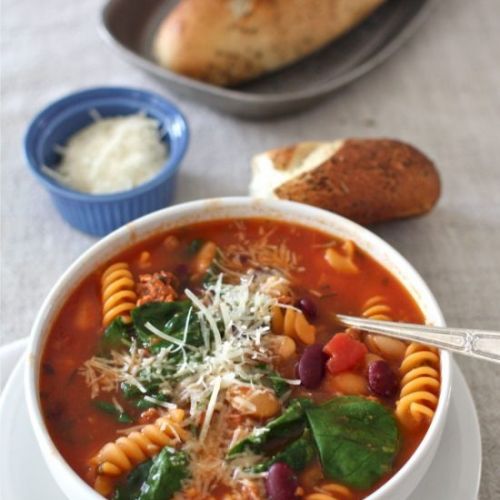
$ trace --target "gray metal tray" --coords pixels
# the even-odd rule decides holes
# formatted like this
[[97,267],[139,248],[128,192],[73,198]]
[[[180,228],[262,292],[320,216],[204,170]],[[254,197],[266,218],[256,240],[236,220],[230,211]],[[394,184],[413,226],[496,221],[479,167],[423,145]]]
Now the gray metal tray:
[[174,93],[197,101],[224,112],[253,118],[268,117],[293,112],[311,105],[374,68],[392,54],[415,32],[431,9],[435,0],[389,0],[358,27],[314,54],[290,66],[235,88],[222,88],[179,75],[157,65],[151,57],[151,48],[153,36],[165,15],[177,4],[177,0],[109,0],[102,10],[101,21],[101,32],[106,40],[128,61],[158,78]]

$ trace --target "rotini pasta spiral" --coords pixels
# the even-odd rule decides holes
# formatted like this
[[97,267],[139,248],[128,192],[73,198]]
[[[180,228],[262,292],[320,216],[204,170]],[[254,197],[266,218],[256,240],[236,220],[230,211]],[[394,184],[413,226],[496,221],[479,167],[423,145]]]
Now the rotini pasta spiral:
[[408,427],[415,427],[425,420],[430,421],[433,417],[437,403],[440,389],[439,356],[435,349],[418,344],[412,342],[407,349],[400,370],[402,376],[400,398],[396,405],[395,414],[402,424]]
[[301,311],[288,307],[284,308],[276,305],[272,310],[271,317],[271,328],[274,333],[280,335],[286,335],[290,337],[298,339],[305,344],[309,345],[314,343],[316,338],[316,330],[315,326],[309,323],[305,316]]
[[390,306],[386,303],[385,297],[378,295],[372,297],[365,302],[362,308],[362,316],[366,318],[377,320],[392,321],[392,315],[391,317],[392,310]]
[[94,488],[103,495],[107,495],[113,490],[114,478],[128,472],[138,464],[156,455],[166,446],[174,446],[188,438],[188,433],[181,425],[185,414],[184,410],[176,409],[159,418],[152,424],[145,425],[140,431],[134,431],[126,436],[119,437],[116,441],[105,444],[91,461],[96,471],[97,477],[94,484]]
[[304,500],[348,500],[352,498],[352,494],[350,490],[345,486],[340,484],[334,483],[328,483],[320,486],[316,488],[317,492],[308,494],[304,498]]
[[137,296],[134,288],[135,286],[134,279],[127,263],[119,262],[108,267],[102,276],[101,280],[103,308],[103,325],[106,326],[120,315],[125,321],[130,321],[130,311],[136,307]]
[[[367,334],[364,340],[371,352],[381,355],[385,358],[397,361],[401,360],[405,353],[407,345],[405,342],[385,336],[373,334]],[[392,321],[392,309],[386,302],[385,297],[378,295],[372,297],[366,301],[362,308],[362,316],[370,319],[382,321]]]

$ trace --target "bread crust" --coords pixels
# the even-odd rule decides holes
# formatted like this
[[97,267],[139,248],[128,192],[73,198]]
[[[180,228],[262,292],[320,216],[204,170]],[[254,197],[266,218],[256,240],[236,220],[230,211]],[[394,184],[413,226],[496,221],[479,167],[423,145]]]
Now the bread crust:
[[153,48],[153,55],[162,66],[190,77],[223,86],[233,85],[251,79],[291,63],[315,51],[351,29],[382,4],[384,0],[181,0],[177,6],[163,21],[155,37]]
[[[439,199],[441,187],[439,175],[432,161],[411,145],[390,139],[347,139],[332,157],[315,168],[283,183],[274,190],[275,195],[279,198],[310,204],[342,215],[362,224],[369,224],[426,213],[432,209]],[[291,155],[288,147],[286,155]]]

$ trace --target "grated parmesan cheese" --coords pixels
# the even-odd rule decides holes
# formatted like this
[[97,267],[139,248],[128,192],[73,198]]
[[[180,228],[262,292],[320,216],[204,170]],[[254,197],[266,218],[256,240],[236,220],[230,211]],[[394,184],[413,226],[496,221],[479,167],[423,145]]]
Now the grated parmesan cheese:
[[138,114],[100,119],[94,116],[95,122],[71,136],[66,146],[56,148],[62,155],[61,163],[55,168],[43,167],[43,172],[62,184],[78,191],[95,194],[111,193],[131,189],[149,180],[159,172],[167,158],[167,147],[162,139],[158,121],[139,113]]
[[199,440],[202,444],[205,439],[210,426],[211,420],[214,412],[218,397],[221,386],[221,382],[222,378],[219,376],[214,380],[213,389],[207,408],[203,425],[200,433]]
[[[254,391],[267,390],[261,365],[272,366],[275,355],[270,325],[272,308],[278,303],[273,290],[287,283],[281,278],[269,281],[269,274],[249,273],[240,276],[239,283],[224,283],[222,273],[199,294],[184,290],[192,305],[187,316],[182,339],[167,335],[149,322],[145,326],[153,334],[173,344],[154,353],[141,348],[133,341],[127,352],[112,351],[110,358],[94,357],[84,363],[79,372],[84,375],[94,398],[102,391],[109,392],[116,390],[120,382],[126,382],[145,392],[144,385],[156,380],[159,393],[166,398],[167,402],[145,394],[144,399],[162,408],[169,409],[177,407],[187,409],[188,415],[186,422],[198,429],[199,433],[183,444],[183,448],[190,456],[190,479],[184,484],[184,488],[192,488],[201,499],[207,496],[218,483],[242,494],[242,498],[253,498],[262,487],[261,475],[247,472],[248,467],[262,460],[258,455],[246,454],[229,462],[225,459],[232,442],[250,433],[255,424],[241,410],[254,410],[255,406],[238,393],[238,388],[249,388]],[[187,343],[187,333],[191,315],[196,316],[203,336],[203,345],[196,347]],[[300,380],[284,379],[291,386],[299,384]],[[173,353],[181,353],[182,357],[171,359]],[[180,492],[174,499],[184,498]],[[263,291],[262,283],[268,283]]]

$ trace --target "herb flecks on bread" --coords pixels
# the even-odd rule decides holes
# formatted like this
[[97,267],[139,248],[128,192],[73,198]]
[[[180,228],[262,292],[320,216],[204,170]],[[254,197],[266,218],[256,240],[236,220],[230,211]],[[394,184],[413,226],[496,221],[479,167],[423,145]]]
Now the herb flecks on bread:
[[333,142],[308,142],[266,152],[254,157],[252,165],[253,175],[250,190],[253,196],[287,199],[312,205],[335,212],[363,224],[369,224],[426,213],[432,209],[440,196],[440,181],[438,173],[432,161],[414,147],[399,141],[387,139],[349,139]]

